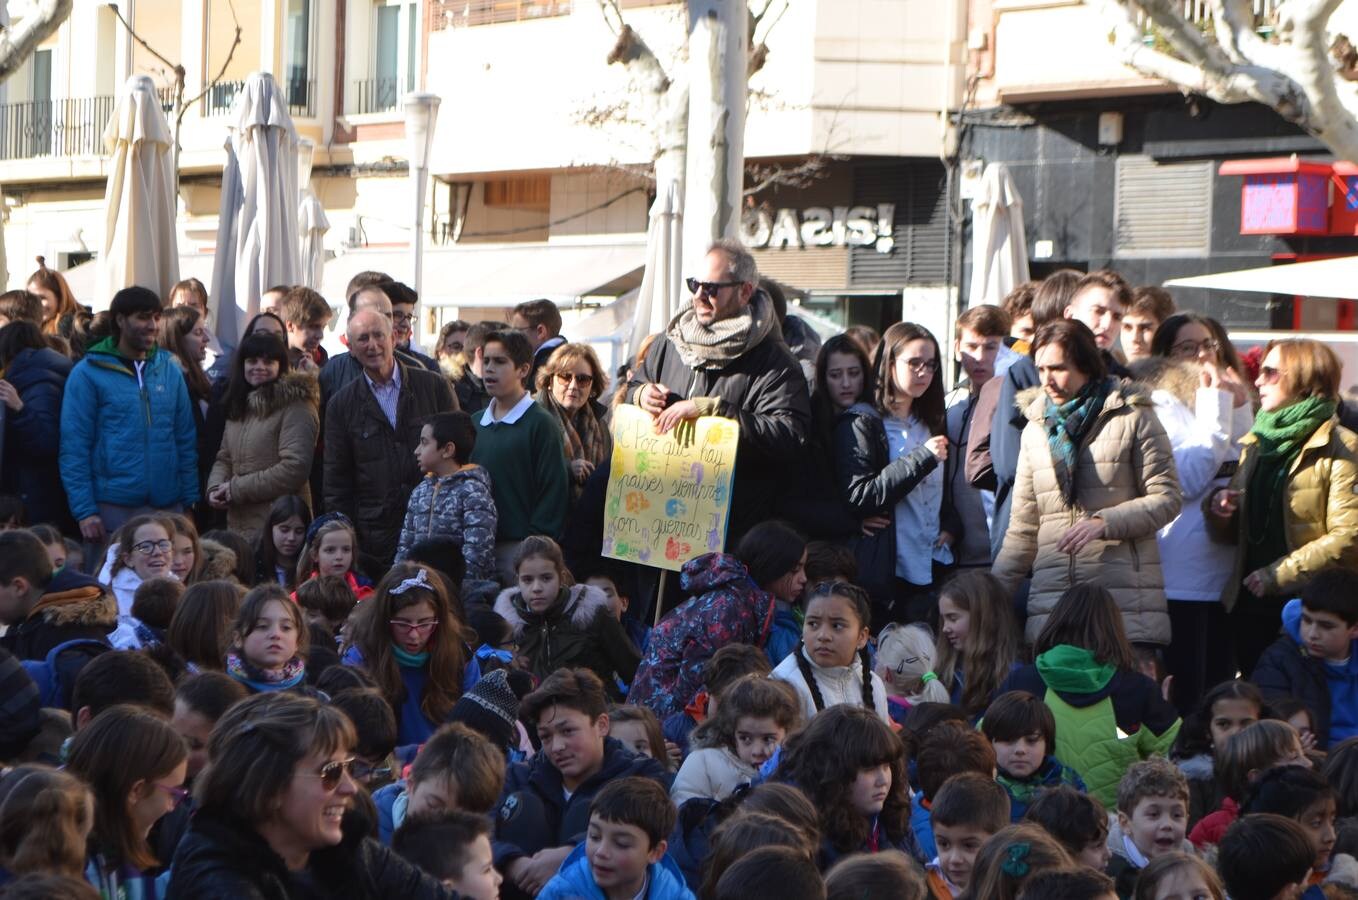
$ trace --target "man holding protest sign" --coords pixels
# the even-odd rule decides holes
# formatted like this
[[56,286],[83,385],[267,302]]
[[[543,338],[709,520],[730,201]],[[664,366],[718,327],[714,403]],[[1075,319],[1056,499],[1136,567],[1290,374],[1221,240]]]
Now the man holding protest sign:
[[770,297],[757,287],[759,278],[754,257],[736,240],[715,242],[705,257],[705,278],[688,278],[692,304],[673,319],[662,339],[658,339],[627,386],[627,400],[654,416],[657,432],[664,433],[706,414],[736,419],[740,431],[727,546],[733,546],[748,529],[771,515],[779,478],[799,460],[811,419],[808,386],[799,365],[783,341]]

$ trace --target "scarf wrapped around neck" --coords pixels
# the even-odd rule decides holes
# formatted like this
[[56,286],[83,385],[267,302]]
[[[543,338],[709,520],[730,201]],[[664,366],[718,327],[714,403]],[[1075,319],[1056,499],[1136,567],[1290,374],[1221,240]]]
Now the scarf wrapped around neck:
[[279,670],[264,670],[250,663],[237,652],[233,651],[226,654],[226,673],[252,690],[257,693],[286,690],[297,687],[305,679],[305,661],[299,656],[295,656]]
[[577,459],[584,459],[597,466],[607,463],[609,450],[605,431],[594,411],[592,404],[588,402],[574,415],[558,402],[548,387],[538,391],[534,400],[555,416],[563,431],[565,456],[568,463]]
[[765,292],[756,289],[747,306],[734,316],[705,325],[698,321],[690,304],[674,317],[667,329],[666,333],[685,365],[692,369],[722,369],[772,334],[781,339],[781,334],[771,301]]
[[1069,507],[1076,506],[1076,490],[1075,477],[1078,453],[1096,422],[1107,398],[1116,385],[1116,378],[1108,377],[1101,380],[1090,380],[1075,397],[1059,405],[1048,398],[1043,421],[1057,481],[1065,504]]
[[1286,549],[1286,541],[1282,526],[1283,487],[1293,461],[1316,430],[1335,415],[1337,403],[1333,400],[1313,395],[1275,410],[1258,412],[1251,432],[1255,436],[1257,461],[1246,488],[1248,497],[1255,498],[1255,502],[1245,502],[1248,511],[1247,534],[1251,544],[1270,544],[1264,556]]

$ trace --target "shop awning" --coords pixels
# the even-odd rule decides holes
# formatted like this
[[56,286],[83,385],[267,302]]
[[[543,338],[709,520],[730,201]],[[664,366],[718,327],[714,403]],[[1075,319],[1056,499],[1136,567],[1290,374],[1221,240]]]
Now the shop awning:
[[1342,299],[1358,299],[1358,256],[1303,262],[1282,264],[1215,274],[1174,279],[1165,282],[1166,287],[1194,288],[1247,293],[1262,293]]

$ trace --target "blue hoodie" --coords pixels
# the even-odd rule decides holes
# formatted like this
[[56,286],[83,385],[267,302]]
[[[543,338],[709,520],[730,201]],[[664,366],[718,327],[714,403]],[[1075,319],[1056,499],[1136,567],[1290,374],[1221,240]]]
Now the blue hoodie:
[[1358,735],[1358,640],[1351,643],[1348,662],[1341,664],[1331,664],[1309,654],[1302,641],[1300,631],[1302,602],[1294,598],[1285,605],[1282,614],[1284,635],[1267,648],[1250,677],[1268,699],[1293,698],[1301,700],[1313,714],[1318,749],[1325,749],[1346,738]]
[[[558,872],[543,888],[536,900],[606,900],[606,895],[596,884],[585,851],[587,846],[582,841],[569,855]],[[688,888],[678,866],[666,854],[660,861],[648,867],[644,900],[696,900],[694,893]]]

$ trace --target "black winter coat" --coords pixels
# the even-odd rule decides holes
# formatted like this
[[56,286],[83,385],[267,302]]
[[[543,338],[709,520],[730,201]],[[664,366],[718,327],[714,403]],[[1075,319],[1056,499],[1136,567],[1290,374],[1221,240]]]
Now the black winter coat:
[[396,428],[391,426],[363,376],[350,381],[328,401],[325,418],[324,500],[327,511],[341,511],[355,523],[360,551],[376,572],[389,567],[395,554],[410,494],[423,476],[413,454],[419,442],[423,419],[431,414],[458,409],[447,378],[397,361],[401,379]]
[[117,626],[118,606],[115,597],[95,579],[66,567],[56,574],[25,620],[11,627],[0,640],[0,645],[22,660],[42,660],[56,646],[72,640],[95,640],[107,642],[107,635]]
[[726,547],[734,547],[744,532],[772,516],[777,495],[803,476],[795,470],[804,459],[802,452],[810,429],[811,416],[809,390],[801,367],[776,331],[720,370],[691,370],[668,336],[654,342],[643,363],[626,387],[628,402],[635,402],[637,389],[648,383],[664,384],[672,390],[666,405],[694,397],[716,397],[721,401],[716,415],[738,420],[740,432]]
[[1332,710],[1331,695],[1323,661],[1304,653],[1303,649],[1290,635],[1284,634],[1264,651],[1251,674],[1250,680],[1259,687],[1266,700],[1294,698],[1304,703],[1312,715],[1317,749],[1325,750],[1329,747],[1330,723]]
[[0,463],[0,492],[16,495],[23,501],[29,522],[54,524],[66,533],[74,533],[75,523],[70,514],[58,464],[61,407],[64,386],[74,364],[68,359],[50,348],[36,349],[23,349],[10,363],[1,376],[11,384],[19,395],[24,407],[17,413],[7,409],[4,419],[3,459]]
[[560,668],[587,668],[599,675],[611,697],[622,699],[613,679],[614,673],[630,684],[640,663],[640,653],[628,636],[622,624],[613,616],[606,596],[599,588],[588,585],[575,585],[565,590],[566,600],[541,614],[528,611],[518,588],[505,589],[496,599],[493,610],[508,622],[522,654],[531,661],[532,673],[539,681]]
[[174,856],[166,900],[342,900],[388,900],[457,900],[458,895],[423,873],[374,838],[347,832],[340,845],[312,852],[305,873],[310,879],[305,884],[288,871],[283,861],[249,824],[199,812],[195,813],[188,833],[182,839]]

